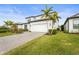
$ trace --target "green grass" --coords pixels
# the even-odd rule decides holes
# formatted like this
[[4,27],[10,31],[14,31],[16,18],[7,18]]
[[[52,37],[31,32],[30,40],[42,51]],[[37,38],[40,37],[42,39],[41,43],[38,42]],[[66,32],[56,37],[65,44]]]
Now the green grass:
[[25,44],[10,51],[4,54],[13,55],[64,55],[62,54],[66,55],[70,55],[77,54],[75,55],[79,54],[79,34],[68,34],[61,32],[60,32],[55,35],[45,35],[36,39],[33,40]]
[[12,35],[16,33],[8,32],[3,32],[5,33],[0,33],[0,37],[11,35]]

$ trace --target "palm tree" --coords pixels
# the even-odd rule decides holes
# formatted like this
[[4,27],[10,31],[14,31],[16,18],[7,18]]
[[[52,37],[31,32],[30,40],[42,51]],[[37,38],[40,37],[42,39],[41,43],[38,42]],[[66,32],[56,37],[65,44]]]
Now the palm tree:
[[18,26],[16,24],[12,24],[11,27],[12,32],[17,33],[18,31]]
[[58,16],[58,12],[52,12],[52,15],[49,15],[50,20],[52,20],[53,26],[52,24],[52,29],[57,20],[59,23],[59,18],[60,18],[62,17]]
[[46,6],[45,4],[45,9],[44,10],[40,10],[44,13],[44,16],[42,17],[47,17],[45,18],[49,17],[50,12],[52,11],[52,7],[48,8],[47,4]]
[[9,29],[13,23],[12,21],[8,20],[3,22],[5,23],[5,24]]
[[11,31],[15,33],[19,32],[18,31],[18,27],[17,24],[16,24],[13,22],[9,20],[5,21],[4,22],[10,30]]
[[53,26],[52,24],[52,29],[54,25],[57,20],[58,22],[60,17],[58,16],[58,12],[52,10],[52,7],[50,7],[48,8],[46,4],[46,8],[43,10],[41,11],[44,13],[44,17],[49,18],[51,21],[52,19]]

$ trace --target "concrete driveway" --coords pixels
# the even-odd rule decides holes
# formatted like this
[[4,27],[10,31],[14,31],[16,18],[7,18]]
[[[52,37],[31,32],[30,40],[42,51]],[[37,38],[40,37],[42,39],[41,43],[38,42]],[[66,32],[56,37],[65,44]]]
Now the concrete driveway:
[[21,34],[12,35],[10,36],[0,37],[0,54],[2,54],[8,51],[21,45],[27,42],[36,38],[45,34],[46,33],[42,33],[30,32],[25,32]]

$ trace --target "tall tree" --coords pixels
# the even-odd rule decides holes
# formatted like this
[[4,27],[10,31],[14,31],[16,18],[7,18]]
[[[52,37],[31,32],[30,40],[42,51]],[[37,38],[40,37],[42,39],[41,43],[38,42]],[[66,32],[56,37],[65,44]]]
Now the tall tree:
[[51,21],[52,19],[53,26],[52,24],[52,29],[54,25],[57,20],[58,22],[60,17],[58,16],[58,12],[52,10],[52,7],[47,7],[49,6],[45,5],[46,6],[44,10],[41,11],[44,13],[44,17],[49,18]]
[[52,15],[49,15],[50,21],[51,19],[53,24],[52,27],[53,29],[54,24],[58,21],[59,24],[59,18],[60,18],[62,17],[58,16],[58,12],[52,12]]
[[52,7],[48,8],[47,4],[46,6],[45,4],[45,9],[44,10],[40,10],[44,13],[44,17],[47,17],[45,18],[49,17],[50,12],[52,11]]
[[18,26],[16,24],[12,24],[11,28],[12,32],[17,33],[18,31]]
[[7,20],[8,21],[4,21],[5,25],[7,25],[8,29],[13,23],[13,21]]

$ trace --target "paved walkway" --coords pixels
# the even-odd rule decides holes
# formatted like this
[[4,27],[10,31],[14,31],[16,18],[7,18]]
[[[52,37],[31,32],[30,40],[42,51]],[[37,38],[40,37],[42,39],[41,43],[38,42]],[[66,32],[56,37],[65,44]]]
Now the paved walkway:
[[25,33],[13,35],[10,36],[0,37],[0,54],[2,54],[8,51],[21,45],[31,40],[36,38],[45,34],[46,33],[37,33],[33,32],[35,33],[31,32],[33,33],[29,32],[25,32]]

